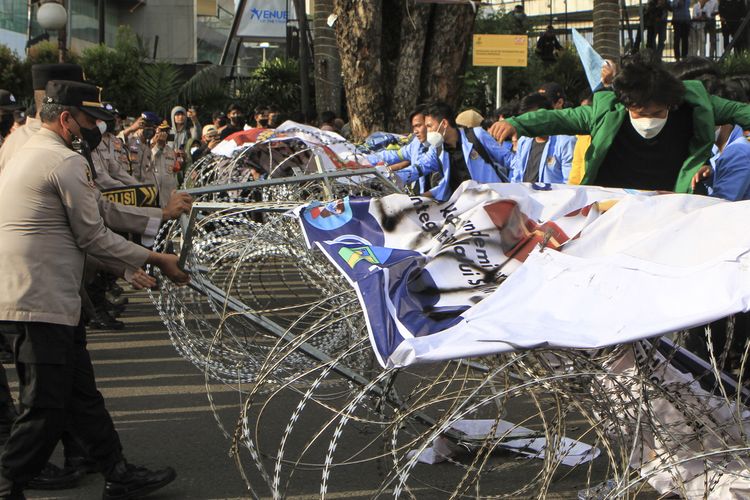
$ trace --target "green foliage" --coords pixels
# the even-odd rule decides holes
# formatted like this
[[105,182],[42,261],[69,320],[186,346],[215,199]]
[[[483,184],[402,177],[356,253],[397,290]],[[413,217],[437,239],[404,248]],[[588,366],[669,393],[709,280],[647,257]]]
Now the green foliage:
[[25,65],[21,62],[16,54],[8,47],[4,45],[0,45],[0,88],[7,90],[15,94],[17,98],[28,97],[30,86],[30,75],[25,74]]
[[215,65],[210,65],[200,70],[183,85],[180,91],[181,102],[187,105],[197,105],[198,109],[199,117],[202,123],[208,123],[211,119],[210,113],[216,110],[225,110],[228,106],[231,100],[228,83],[224,79],[225,70],[221,66]]
[[[518,99],[536,90],[539,84],[549,81],[554,81],[562,85],[566,92],[569,101],[577,105],[581,98],[589,93],[588,85],[582,65],[572,45],[561,52],[555,64],[546,65],[540,60],[533,50],[529,50],[528,67],[503,67],[502,97],[504,103],[514,99]],[[468,68],[463,78],[464,84],[463,96],[459,109],[474,107],[486,116],[495,106],[496,67],[474,67],[469,64]],[[520,24],[511,13],[496,12],[477,18],[474,32],[478,34],[527,34],[530,27],[528,20]],[[467,56],[471,59],[471,53]]]
[[241,100],[245,105],[247,109],[252,109],[259,105],[274,105],[282,112],[288,113],[301,109],[301,93],[298,62],[293,59],[284,60],[279,58],[275,58],[261,64],[252,74],[240,89]]
[[725,76],[744,75],[750,75],[750,52],[744,51],[739,54],[733,53],[727,56],[720,64],[721,74]]
[[142,102],[144,109],[151,111],[168,120],[171,109],[176,105],[183,82],[178,70],[174,65],[164,62],[156,62],[142,67],[139,76],[137,90]]
[[119,110],[128,114],[133,115],[142,112],[142,105],[136,91],[140,71],[143,64],[144,54],[135,35],[129,27],[121,26],[118,31],[113,49],[102,45],[91,47],[84,50],[80,58],[80,63],[83,67],[87,79],[104,88],[103,99],[115,103]]
[[[48,41],[42,41],[29,48],[27,55],[26,64],[30,67],[35,64],[46,64],[57,63],[59,60],[59,47],[56,42]],[[66,62],[77,63],[77,58],[74,53],[67,52]]]

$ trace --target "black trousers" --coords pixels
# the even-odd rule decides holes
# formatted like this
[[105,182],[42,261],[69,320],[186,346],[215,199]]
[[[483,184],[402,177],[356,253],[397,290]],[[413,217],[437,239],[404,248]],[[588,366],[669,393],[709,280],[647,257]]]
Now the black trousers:
[[677,22],[673,22],[674,44],[674,54],[677,61],[688,56],[688,44],[691,26],[690,21],[679,21]]
[[85,328],[82,323],[75,327],[43,323],[20,323],[15,355],[20,388],[21,413],[14,424],[4,452],[0,458],[0,497],[8,495],[37,475],[49,459],[64,431],[69,428],[91,458],[97,462],[104,473],[109,472],[122,457],[120,440],[101,394],[96,387],[93,368],[86,346]]

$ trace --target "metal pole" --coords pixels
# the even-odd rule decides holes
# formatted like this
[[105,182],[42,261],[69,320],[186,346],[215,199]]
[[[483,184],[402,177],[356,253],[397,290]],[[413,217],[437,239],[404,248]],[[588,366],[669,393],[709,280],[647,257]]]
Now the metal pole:
[[502,67],[498,65],[496,72],[496,108],[500,107],[502,103]]

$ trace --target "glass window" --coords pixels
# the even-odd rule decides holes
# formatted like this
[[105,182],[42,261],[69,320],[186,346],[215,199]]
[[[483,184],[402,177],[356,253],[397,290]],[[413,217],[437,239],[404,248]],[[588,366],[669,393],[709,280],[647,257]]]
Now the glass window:
[[92,43],[98,43],[98,30],[99,26],[97,6],[98,0],[69,0],[68,4],[71,14],[70,36]]

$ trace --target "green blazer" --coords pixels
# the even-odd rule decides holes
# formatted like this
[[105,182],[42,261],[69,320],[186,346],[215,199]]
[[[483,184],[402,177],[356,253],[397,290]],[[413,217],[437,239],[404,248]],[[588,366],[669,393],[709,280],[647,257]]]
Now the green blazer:
[[[518,136],[581,135],[591,135],[592,141],[585,155],[585,175],[581,184],[592,184],[617,132],[627,115],[627,110],[623,104],[618,102],[613,91],[601,91],[594,94],[593,106],[587,106],[558,110],[539,110],[506,120],[517,129]],[[687,193],[691,191],[691,179],[701,166],[708,162],[715,139],[715,129],[716,125],[736,124],[746,129],[750,128],[750,105],[709,95],[699,81],[683,81],[686,90],[685,101],[693,110],[693,127],[694,131],[689,144],[688,155],[681,169],[675,184],[674,192]]]

